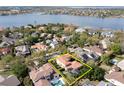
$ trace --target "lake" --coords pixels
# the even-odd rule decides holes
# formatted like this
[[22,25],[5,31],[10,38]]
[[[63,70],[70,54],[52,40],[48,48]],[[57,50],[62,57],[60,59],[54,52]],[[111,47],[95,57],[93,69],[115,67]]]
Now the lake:
[[105,19],[94,17],[79,16],[63,15],[42,15],[38,13],[30,13],[32,14],[28,14],[12,15],[4,16],[0,16],[0,27],[6,27],[21,26],[29,24],[41,24],[54,23],[58,23],[73,24],[78,26],[85,27],[85,26],[88,27],[103,28],[113,29],[114,30],[118,30],[123,29],[124,31],[124,18],[103,18]]

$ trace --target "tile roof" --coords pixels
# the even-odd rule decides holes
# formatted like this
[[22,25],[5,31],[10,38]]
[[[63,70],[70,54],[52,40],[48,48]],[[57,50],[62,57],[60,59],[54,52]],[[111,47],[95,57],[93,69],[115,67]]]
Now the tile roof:
[[10,50],[9,48],[0,48],[0,53],[7,52],[7,53],[11,51]]
[[124,60],[121,61],[116,65],[122,69],[120,70],[124,70]]
[[36,86],[51,86],[50,82],[48,80],[44,79],[41,79],[33,84]]
[[69,63],[70,55],[66,54],[64,55],[63,55],[57,58],[57,60],[58,60],[66,66],[71,65],[70,61]]
[[77,69],[81,67],[82,65],[82,64],[76,61],[74,61],[71,63],[72,64],[67,67],[69,69],[70,68]]
[[16,86],[20,84],[20,82],[17,78],[16,76],[12,75],[11,75],[7,77],[2,77],[2,75],[0,79],[3,79],[1,80],[0,81],[0,86]]
[[31,48],[37,49],[40,50],[46,50],[47,48],[47,46],[40,43],[36,43],[36,44],[31,46]]
[[104,76],[106,77],[104,78],[109,79],[113,79],[120,82],[124,84],[124,72],[113,72]]
[[68,69],[71,68],[76,69],[82,66],[82,64],[78,62],[73,60],[71,62],[71,58],[73,58],[68,54],[64,54],[66,55],[63,55],[57,58],[58,61],[59,59],[59,62],[63,63]]
[[41,67],[38,69],[34,69],[29,73],[30,77],[34,82],[39,80],[40,79],[48,76],[54,72],[53,68],[52,67],[49,63],[44,64],[42,67]]
[[103,54],[104,52],[102,49],[95,45],[93,46],[85,47],[82,49],[86,49],[91,51],[92,52]]

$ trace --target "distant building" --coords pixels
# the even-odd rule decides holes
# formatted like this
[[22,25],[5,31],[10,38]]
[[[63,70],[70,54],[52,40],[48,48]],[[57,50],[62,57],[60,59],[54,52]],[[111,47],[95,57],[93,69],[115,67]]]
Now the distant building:
[[77,28],[75,31],[75,32],[80,33],[87,31],[83,28]]
[[100,45],[101,44],[103,49],[107,49],[108,47],[111,43],[108,39],[104,39],[100,41]]

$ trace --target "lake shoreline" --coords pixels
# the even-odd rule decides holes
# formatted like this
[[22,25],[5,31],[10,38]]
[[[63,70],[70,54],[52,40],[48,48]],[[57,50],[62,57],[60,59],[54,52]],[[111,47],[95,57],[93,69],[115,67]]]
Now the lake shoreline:
[[102,18],[87,16],[82,16],[66,15],[53,15],[47,14],[47,15],[42,13],[36,12],[34,13],[28,13],[24,14],[12,15],[4,16],[0,16],[0,27],[5,27],[3,28],[12,27],[17,27],[24,26],[30,24],[34,24],[32,25],[38,24],[42,24],[55,23],[72,24],[76,25],[80,27],[85,27],[100,28],[104,29],[119,30],[124,30],[124,26],[123,28],[124,23],[124,19],[122,18]]

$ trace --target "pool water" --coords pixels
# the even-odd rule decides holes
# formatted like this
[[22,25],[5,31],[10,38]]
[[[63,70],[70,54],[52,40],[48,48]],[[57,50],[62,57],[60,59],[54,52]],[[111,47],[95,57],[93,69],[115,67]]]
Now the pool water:
[[51,79],[51,84],[54,86],[63,86],[64,85],[61,79],[56,79],[56,78],[52,80]]

